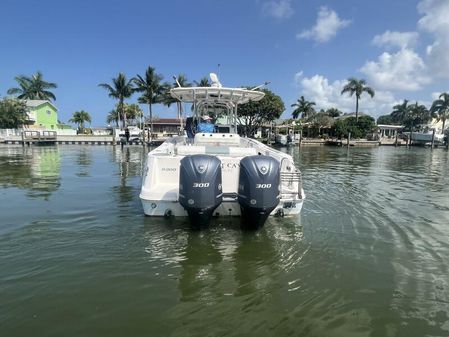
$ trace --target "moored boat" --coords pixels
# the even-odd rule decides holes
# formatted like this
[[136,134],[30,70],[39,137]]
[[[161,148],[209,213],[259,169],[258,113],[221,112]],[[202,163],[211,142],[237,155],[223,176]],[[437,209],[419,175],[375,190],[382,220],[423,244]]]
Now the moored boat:
[[275,137],[275,143],[279,145],[286,146],[288,143],[288,136],[283,134],[276,134]]
[[410,137],[410,138],[413,142],[426,143],[431,143],[433,138],[435,144],[442,144],[444,140],[444,134],[439,133],[436,129],[435,133],[434,131],[429,129],[429,130],[421,132],[411,132]]
[[244,226],[261,227],[269,215],[288,216],[296,216],[300,213],[305,196],[302,186],[301,172],[294,165],[293,157],[269,147],[254,139],[243,137],[237,133],[238,105],[260,100],[265,96],[262,91],[222,87],[215,74],[211,74],[212,87],[180,87],[171,89],[171,95],[180,101],[193,104],[194,115],[192,125],[206,115],[224,114],[229,123],[224,125],[216,125],[213,133],[199,132],[195,133],[187,132],[187,136],[172,137],[148,154],[140,196],[145,214],[149,216],[166,216],[189,217],[193,226],[206,226],[212,216],[242,216]]

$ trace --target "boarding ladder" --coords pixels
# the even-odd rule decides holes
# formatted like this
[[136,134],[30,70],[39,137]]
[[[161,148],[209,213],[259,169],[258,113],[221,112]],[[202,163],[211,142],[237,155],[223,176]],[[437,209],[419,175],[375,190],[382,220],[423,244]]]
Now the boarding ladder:
[[[293,167],[290,169],[295,171],[287,171],[283,164],[285,159],[287,158],[283,158],[281,162],[281,171],[280,175],[281,191],[281,195],[296,197],[302,200],[302,177],[301,172]],[[292,188],[296,182],[297,183],[297,190],[292,191]],[[285,187],[291,187],[287,190]]]

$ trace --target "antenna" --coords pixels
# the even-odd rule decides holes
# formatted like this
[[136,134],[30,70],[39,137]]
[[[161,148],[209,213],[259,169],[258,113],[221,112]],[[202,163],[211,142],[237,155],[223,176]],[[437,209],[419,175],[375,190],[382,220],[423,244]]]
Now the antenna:
[[222,87],[222,85],[219,80],[217,74],[213,73],[211,73],[209,74],[211,81],[211,87],[218,87],[218,88]]
[[173,80],[174,79],[178,86],[179,87],[181,87],[180,83],[179,83],[177,78],[174,74],[173,76]]
[[255,87],[250,90],[253,91],[254,91],[259,89],[264,86],[266,86],[272,82],[267,81],[262,84]]

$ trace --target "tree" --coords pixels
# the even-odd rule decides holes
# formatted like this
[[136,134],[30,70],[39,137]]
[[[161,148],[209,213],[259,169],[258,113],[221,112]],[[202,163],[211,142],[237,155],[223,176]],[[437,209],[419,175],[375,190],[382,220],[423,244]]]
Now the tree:
[[131,97],[134,92],[133,84],[133,79],[127,80],[126,75],[120,72],[116,78],[112,78],[112,85],[105,83],[98,84],[99,86],[107,90],[109,94],[109,97],[115,98],[119,101],[117,107],[118,119],[120,122],[120,117],[121,115],[123,128],[126,127],[126,118],[124,108],[124,100]]
[[91,123],[91,117],[89,113],[83,110],[81,110],[73,113],[71,120],[70,118],[69,121],[70,123],[74,123],[78,125],[78,128],[80,132],[84,132],[85,126],[84,128],[86,122]]
[[444,133],[445,125],[446,120],[449,119],[449,93],[442,93],[437,100],[434,101],[430,109],[430,113],[436,114],[437,122],[441,121],[443,122],[442,129],[442,134]]
[[[124,103],[124,108],[126,119],[128,120],[129,124],[137,124],[138,120],[142,118],[143,116],[143,112],[139,105],[137,104],[128,104]],[[115,109],[109,112],[106,118],[106,122],[109,124],[114,123],[118,126],[117,110]]]
[[151,138],[153,133],[153,120],[152,105],[163,102],[168,85],[167,84],[163,85],[161,82],[163,79],[163,75],[157,74],[154,67],[149,66],[146,71],[144,77],[137,75],[134,80],[134,83],[136,87],[136,91],[141,93],[141,95],[138,99],[138,102],[142,104],[148,104],[149,108],[150,118],[150,132]]
[[347,137],[349,132],[347,123],[345,119],[337,119],[332,128],[332,133],[338,138],[340,138]]
[[199,80],[201,81],[195,81],[194,79],[193,83],[198,87],[210,87],[211,85],[209,81],[209,78],[208,77],[204,77]]
[[334,118],[339,116],[342,115],[342,111],[338,110],[340,109],[334,108],[330,108],[326,110],[326,114],[331,117]]
[[403,103],[395,105],[391,114],[391,118],[393,122],[400,125],[404,123],[409,113],[410,108],[408,104],[408,100],[404,99]]
[[297,119],[300,115],[305,119],[309,117],[315,113],[313,106],[317,105],[316,104],[315,102],[305,100],[304,96],[301,96],[297,101],[297,102],[292,104],[291,107],[295,107],[296,108],[292,113],[293,119]]
[[365,92],[367,93],[372,97],[370,98],[374,97],[375,93],[373,89],[367,86],[366,85],[366,81],[363,79],[359,80],[352,77],[348,79],[348,83],[344,86],[342,92],[341,90],[341,95],[348,93],[352,96],[355,94],[356,98],[356,121],[358,121],[358,113],[359,101],[361,97],[361,95]]
[[425,124],[429,122],[431,118],[431,114],[427,108],[424,105],[416,103],[409,106],[406,119],[404,121],[405,126],[409,128],[410,131],[413,131],[413,128],[421,124]]
[[56,100],[55,95],[47,89],[53,89],[57,88],[57,84],[43,80],[43,76],[41,72],[38,72],[29,77],[23,75],[14,77],[20,87],[11,88],[6,92],[11,95],[17,95],[17,98],[21,99],[36,100]]
[[13,98],[5,98],[0,101],[0,128],[17,128],[25,124],[28,120],[27,109],[26,105],[24,101]]
[[139,105],[137,104],[125,104],[124,110],[125,108],[125,114],[128,121],[132,121],[133,124],[137,124],[137,121],[143,117],[143,112]]
[[[179,74],[176,78],[175,82],[173,84],[174,87],[177,87],[179,85],[181,87],[190,87],[193,85],[192,84],[188,82],[187,77],[183,74]],[[182,102],[178,100],[176,100],[178,112],[178,117],[180,120],[181,127],[182,127],[183,111]]]
[[332,128],[332,132],[338,137],[347,137],[350,132],[352,138],[364,138],[371,132],[376,128],[375,120],[371,116],[365,115],[360,117],[358,121],[355,117],[339,118],[335,123]]
[[394,123],[393,119],[391,115],[381,115],[383,116],[379,116],[377,120],[377,124],[388,125],[392,125]]
[[168,107],[169,107],[173,104],[178,102],[178,99],[177,99],[172,96],[171,95],[170,91],[173,87],[170,83],[166,82],[163,85],[163,91],[162,100],[162,104]]
[[256,102],[252,101],[238,106],[238,123],[244,127],[246,133],[251,136],[255,133],[255,131],[265,123],[271,122],[279,118],[285,109],[285,105],[280,97],[267,89],[260,90],[265,93],[264,98]]
[[324,111],[321,111],[311,116],[306,120],[311,128],[317,131],[317,134],[320,135],[321,131],[321,129],[326,128],[330,128],[334,123],[334,119],[328,115],[328,113]]
[[119,123],[118,114],[116,109],[112,109],[108,114],[106,120],[108,124],[110,124],[114,122],[116,125],[116,127],[119,127]]

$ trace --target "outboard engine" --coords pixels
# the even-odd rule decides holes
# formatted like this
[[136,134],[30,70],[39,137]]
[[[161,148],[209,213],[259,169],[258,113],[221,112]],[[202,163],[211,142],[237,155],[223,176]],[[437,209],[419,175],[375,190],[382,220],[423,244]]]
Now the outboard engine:
[[251,227],[258,228],[263,226],[268,216],[275,208],[278,204],[280,199],[280,163],[272,157],[258,155],[260,156],[249,156],[242,159],[240,163],[240,169],[238,195],[238,201],[241,207],[242,217],[243,223],[245,227]]
[[222,183],[221,162],[217,157],[208,155],[196,154],[198,155],[190,155],[183,158],[180,163],[179,200],[180,203],[188,213],[191,224],[196,227],[201,227],[207,225],[214,211],[222,203]]

